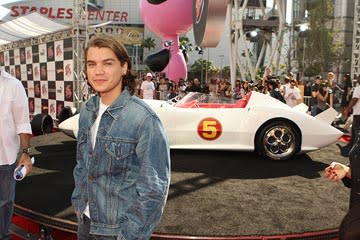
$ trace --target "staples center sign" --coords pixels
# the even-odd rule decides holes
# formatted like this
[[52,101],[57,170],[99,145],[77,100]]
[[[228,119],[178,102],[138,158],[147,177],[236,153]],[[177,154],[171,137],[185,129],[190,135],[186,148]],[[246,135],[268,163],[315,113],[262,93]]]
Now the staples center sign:
[[[26,15],[32,12],[37,12],[49,18],[56,19],[72,19],[73,13],[73,8],[68,8],[58,7],[60,8],[52,7],[39,7],[33,6],[17,5],[13,5],[10,9],[10,16],[15,17]],[[88,13],[88,20],[101,21],[125,22],[128,22],[128,12],[124,12],[111,10],[105,10],[93,11],[89,10]]]

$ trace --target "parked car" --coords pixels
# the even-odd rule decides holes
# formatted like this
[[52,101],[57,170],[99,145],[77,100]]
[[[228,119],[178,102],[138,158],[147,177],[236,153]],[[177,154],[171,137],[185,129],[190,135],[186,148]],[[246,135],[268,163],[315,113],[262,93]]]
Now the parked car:
[[[331,108],[314,117],[307,113],[308,108],[304,103],[292,108],[268,95],[256,92],[250,92],[244,99],[223,98],[201,93],[190,93],[176,103],[172,101],[145,100],[157,114],[161,120],[166,130],[171,148],[176,149],[230,150],[243,151],[254,151],[260,155],[273,160],[283,160],[291,158],[294,154],[312,151],[319,149],[335,142],[343,133],[331,125],[337,114],[335,110]],[[77,129],[77,115],[60,123],[59,128],[69,135],[76,135]]]

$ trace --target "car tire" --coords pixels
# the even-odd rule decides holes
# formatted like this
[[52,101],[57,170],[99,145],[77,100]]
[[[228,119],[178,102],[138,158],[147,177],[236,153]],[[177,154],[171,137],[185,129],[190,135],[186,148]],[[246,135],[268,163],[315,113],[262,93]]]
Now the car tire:
[[291,124],[284,121],[275,121],[264,126],[260,131],[256,140],[256,150],[259,155],[267,158],[271,160],[285,160],[290,158],[299,151],[300,147],[300,134],[293,124]]
[[51,133],[53,128],[53,120],[51,116],[47,114],[43,114],[42,113],[35,115],[32,120],[31,123],[32,132],[34,136]]

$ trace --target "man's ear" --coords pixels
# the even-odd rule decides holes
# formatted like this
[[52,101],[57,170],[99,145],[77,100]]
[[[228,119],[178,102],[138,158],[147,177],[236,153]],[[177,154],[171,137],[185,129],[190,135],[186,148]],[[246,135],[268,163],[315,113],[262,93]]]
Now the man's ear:
[[122,70],[123,70],[122,74],[124,77],[127,73],[128,69],[128,63],[126,62],[124,62],[122,66]]

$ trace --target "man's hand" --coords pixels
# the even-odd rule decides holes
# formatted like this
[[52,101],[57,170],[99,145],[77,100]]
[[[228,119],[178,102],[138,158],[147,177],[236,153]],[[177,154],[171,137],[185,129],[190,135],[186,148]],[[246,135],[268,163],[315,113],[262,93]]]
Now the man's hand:
[[32,163],[30,157],[30,155],[25,153],[23,153],[23,155],[22,153],[19,161],[18,166],[19,167],[20,165],[24,165],[24,167],[25,167],[27,171],[27,176],[32,170]]
[[346,119],[348,117],[349,113],[350,112],[348,108],[345,108],[342,113],[342,114]]
[[80,219],[80,211],[76,210],[74,211],[78,219]]

